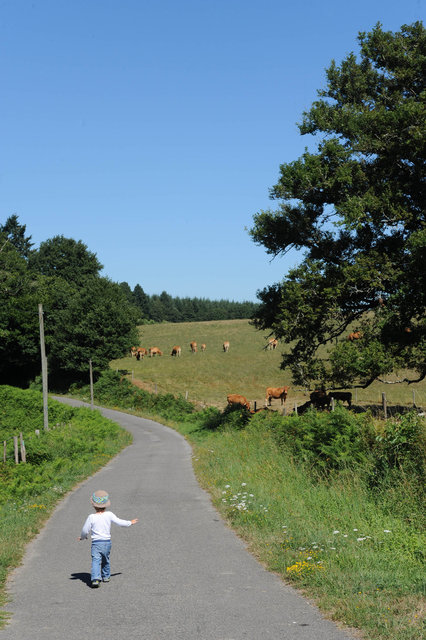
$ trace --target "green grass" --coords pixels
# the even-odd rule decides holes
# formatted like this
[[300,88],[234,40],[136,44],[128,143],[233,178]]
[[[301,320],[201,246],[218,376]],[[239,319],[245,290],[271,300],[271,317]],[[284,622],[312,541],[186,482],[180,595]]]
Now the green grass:
[[223,516],[247,543],[251,551],[268,569],[277,573],[312,598],[329,617],[348,626],[363,630],[363,637],[373,640],[417,640],[420,636],[425,613],[424,552],[426,538],[419,522],[418,529],[394,513],[388,504],[379,502],[367,489],[360,474],[347,470],[321,480],[279,447],[271,431],[263,428],[259,421],[253,421],[244,431],[216,432],[202,436],[198,431],[188,435],[194,446],[194,467],[201,485],[210,492],[213,502]]
[[[165,354],[161,357],[145,358],[139,361],[129,356],[111,362],[111,368],[133,371],[133,379],[147,390],[186,396],[194,403],[222,408],[226,405],[226,396],[230,393],[242,394],[251,402],[256,402],[258,407],[264,405],[266,387],[291,386],[286,406],[292,411],[295,402],[299,406],[308,400],[306,390],[292,385],[290,372],[280,370],[281,354],[288,346],[279,344],[275,352],[263,349],[267,343],[267,333],[258,331],[245,320],[234,320],[173,324],[169,323],[140,326],[140,347],[158,346]],[[375,381],[368,389],[352,390],[354,402],[362,406],[382,404],[382,391],[386,393],[388,405],[412,405],[414,396],[417,406],[426,407],[426,381],[410,385],[406,383],[387,385]],[[208,349],[203,353],[191,354],[188,344],[193,340],[206,343]],[[182,346],[181,358],[170,357],[171,350],[174,345]],[[230,349],[227,354],[222,351],[223,340],[230,340]],[[280,409],[279,401],[275,400],[273,406]],[[389,375],[389,381],[396,378]]]

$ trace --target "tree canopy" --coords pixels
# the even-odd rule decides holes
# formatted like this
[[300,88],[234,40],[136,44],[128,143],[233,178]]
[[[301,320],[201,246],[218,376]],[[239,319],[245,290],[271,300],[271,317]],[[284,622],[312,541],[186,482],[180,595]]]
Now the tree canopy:
[[45,316],[45,336],[50,388],[65,389],[72,382],[87,381],[89,362],[91,358],[95,375],[104,369],[111,359],[122,356],[138,339],[136,328],[137,310],[127,299],[123,288],[98,274],[102,266],[92,252],[80,241],[57,236],[42,243],[37,251],[25,235],[25,225],[20,224],[16,216],[11,216],[0,228],[0,383],[25,386],[41,372],[39,334],[38,304],[42,302]]
[[[379,23],[368,33],[359,33],[360,56],[351,53],[338,65],[334,60],[326,71],[327,87],[318,92],[318,99],[304,115],[299,128],[302,135],[319,136],[315,152],[305,151],[300,159],[281,165],[279,180],[270,192],[271,199],[279,201],[278,209],[258,212],[250,233],[255,242],[264,246],[269,254],[277,256],[294,248],[305,251],[301,263],[290,271],[284,280],[257,293],[261,303],[254,322],[258,328],[267,329],[291,347],[283,357],[282,368],[290,367],[296,384],[322,383],[336,386],[367,385],[383,374],[411,369],[411,373],[401,373],[400,380],[416,381],[426,377],[425,270],[426,259],[425,194],[426,36],[422,22],[402,26],[399,32],[383,31]],[[346,339],[349,331],[360,330],[360,338],[352,341]]]

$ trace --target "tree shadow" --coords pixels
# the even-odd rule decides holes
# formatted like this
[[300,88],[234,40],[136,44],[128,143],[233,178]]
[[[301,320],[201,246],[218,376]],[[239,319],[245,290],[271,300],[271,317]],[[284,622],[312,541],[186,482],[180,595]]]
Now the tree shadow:
[[[85,584],[87,586],[91,588],[91,574],[86,572],[82,572],[78,573],[72,573],[70,577],[71,580],[79,580]],[[111,574],[111,577],[118,576],[116,575],[121,575],[121,572],[119,572]]]

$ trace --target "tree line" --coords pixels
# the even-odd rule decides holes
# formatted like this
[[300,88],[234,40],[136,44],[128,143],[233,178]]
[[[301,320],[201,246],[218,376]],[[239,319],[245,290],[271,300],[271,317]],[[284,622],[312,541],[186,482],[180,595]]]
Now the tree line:
[[242,302],[229,301],[225,299],[217,300],[211,300],[207,298],[173,297],[164,291],[160,294],[149,295],[145,293],[142,287],[138,283],[132,291],[127,282],[119,283],[129,303],[136,307],[139,313],[139,323],[154,322],[170,322],[174,323],[185,322],[193,322],[217,320],[243,319],[252,317],[258,307],[257,303],[248,301]]

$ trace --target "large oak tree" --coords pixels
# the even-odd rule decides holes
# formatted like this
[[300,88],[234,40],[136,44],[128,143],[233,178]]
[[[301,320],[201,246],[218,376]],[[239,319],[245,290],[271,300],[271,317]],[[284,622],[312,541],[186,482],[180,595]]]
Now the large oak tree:
[[[291,343],[288,353],[283,356],[282,368],[291,367],[295,383],[307,384],[320,382],[337,386],[368,385],[377,378],[394,371],[400,371],[400,380],[417,381],[426,377],[425,276],[426,254],[425,202],[426,62],[426,35],[422,22],[402,26],[399,32],[383,31],[379,23],[370,33],[359,33],[359,56],[351,53],[338,65],[334,60],[326,72],[328,82],[299,125],[301,134],[318,136],[316,152],[305,151],[301,158],[281,166],[278,183],[271,189],[271,199],[278,201],[278,209],[258,212],[250,233],[255,242],[264,246],[269,254],[277,256],[294,248],[304,251],[304,260],[281,281],[257,293],[262,303],[254,321],[258,328],[268,329],[284,342]],[[360,329],[363,337],[352,342],[346,339],[348,331]]]

